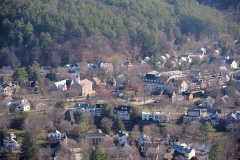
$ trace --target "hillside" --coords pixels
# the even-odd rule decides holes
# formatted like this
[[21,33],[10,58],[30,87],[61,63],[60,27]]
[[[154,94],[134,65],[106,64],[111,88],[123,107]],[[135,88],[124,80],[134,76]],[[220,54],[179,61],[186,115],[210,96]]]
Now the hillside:
[[[167,53],[169,49],[168,41],[177,38],[180,45],[185,42],[186,36],[194,35],[197,40],[202,35],[207,36],[213,34],[218,35],[222,33],[227,33],[232,34],[236,39],[240,34],[240,28],[234,24],[226,23],[221,17],[218,11],[207,6],[201,5],[194,0],[190,0],[172,1],[170,4],[163,0],[150,0],[146,1],[128,0],[90,0],[86,1],[62,0],[3,0],[0,6],[0,36],[1,52],[0,56],[1,66],[6,65],[10,65],[14,68],[31,64],[35,59],[42,64],[49,64],[53,66],[57,66],[62,63],[68,63],[81,60],[92,61],[103,57],[107,58],[117,54],[120,56],[135,57],[150,55],[157,53]],[[233,34],[231,31],[233,26],[235,29]]]

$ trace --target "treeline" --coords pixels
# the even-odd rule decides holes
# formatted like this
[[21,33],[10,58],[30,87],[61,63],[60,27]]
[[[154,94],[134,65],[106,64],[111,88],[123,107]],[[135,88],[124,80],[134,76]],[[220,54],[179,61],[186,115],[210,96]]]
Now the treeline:
[[[163,53],[168,51],[166,44],[166,40],[162,40],[164,36],[168,40],[175,38],[182,39],[182,36],[192,34],[197,38],[202,34],[209,35],[214,34],[229,33],[237,37],[240,35],[240,30],[238,25],[228,24],[219,17],[217,10],[201,5],[196,0],[189,0],[173,1],[169,4],[163,0],[150,0],[146,1],[128,0],[90,0],[86,1],[62,0],[28,0],[24,1],[14,0],[5,0],[0,2],[0,30],[1,28],[0,36],[1,48],[11,46],[16,48],[10,48],[10,51],[6,52],[6,48],[0,55],[0,59],[3,63],[0,65],[15,64],[8,59],[17,58],[22,62],[21,66],[30,65],[36,59],[42,64],[52,63],[52,66],[56,66],[62,62],[66,63],[70,61],[73,53],[77,56],[83,54],[83,49],[67,50],[60,54],[59,49],[64,47],[57,44],[61,44],[71,43],[69,48],[77,38],[83,40],[92,36],[102,36],[111,41],[117,40],[123,37],[126,42],[129,46],[138,46],[142,55],[151,55],[157,52]],[[109,44],[114,52],[118,50]],[[88,46],[88,41],[83,45]],[[234,33],[230,32],[234,27]]]

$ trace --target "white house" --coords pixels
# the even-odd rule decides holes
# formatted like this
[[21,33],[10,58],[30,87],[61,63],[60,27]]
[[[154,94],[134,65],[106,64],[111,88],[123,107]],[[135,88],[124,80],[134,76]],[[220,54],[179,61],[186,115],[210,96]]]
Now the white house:
[[127,144],[129,144],[129,140],[128,142],[129,137],[128,133],[121,131],[120,131],[116,133],[113,137],[118,139],[120,145]]
[[120,105],[116,108],[114,108],[114,118],[119,119],[126,120],[130,120],[130,116],[131,108],[130,106],[124,106]]
[[13,91],[12,89],[13,88],[8,85],[3,85],[1,89],[3,94],[3,95],[10,96],[11,96]]
[[202,107],[207,108],[211,108],[215,102],[215,101],[212,97],[208,96],[210,97],[205,98],[202,103]]
[[190,158],[195,157],[195,152],[197,151],[193,148],[188,146],[184,143],[178,143],[180,142],[176,143],[175,143],[172,149],[174,151],[176,151],[180,153],[183,153],[184,155],[187,159],[192,159]]
[[233,112],[229,112],[228,115],[226,115],[225,121],[226,125],[226,129],[230,131],[232,131],[237,130],[235,129],[239,126],[240,118],[240,111],[237,111]]
[[142,120],[149,120],[161,122],[168,122],[170,121],[169,114],[170,116],[170,112],[142,112]]
[[61,133],[57,130],[55,130],[55,131],[48,134],[48,139],[50,144],[58,143],[62,141],[63,142],[67,142],[67,138],[68,139],[66,135],[66,133]]
[[30,103],[26,100],[28,99],[23,98],[20,102],[20,103],[17,108],[19,108],[17,109],[21,112],[24,112],[30,110]]
[[148,138],[150,137],[145,134],[143,132],[137,139],[138,143],[142,145],[145,143],[148,143],[152,142],[150,138]]
[[238,67],[238,66],[237,62],[233,59],[227,59],[225,60],[225,64],[226,64],[228,68],[233,69],[237,69]]
[[88,115],[94,116],[101,117],[102,108],[104,104],[97,104],[94,106],[88,106],[90,105],[86,103],[84,104],[76,103],[74,107],[75,108],[75,112],[82,111],[80,112],[84,112]]
[[207,111],[207,116],[202,119],[205,121],[210,121],[213,126],[215,126],[219,125],[220,120],[221,116],[221,110],[215,110],[211,111]]
[[172,138],[167,134],[166,137],[161,140],[161,143],[167,145],[171,145],[173,142]]
[[18,142],[13,138],[16,138],[16,135],[12,133],[10,133],[9,136],[5,137],[3,140],[3,144],[5,149],[12,149],[17,148],[18,144]]

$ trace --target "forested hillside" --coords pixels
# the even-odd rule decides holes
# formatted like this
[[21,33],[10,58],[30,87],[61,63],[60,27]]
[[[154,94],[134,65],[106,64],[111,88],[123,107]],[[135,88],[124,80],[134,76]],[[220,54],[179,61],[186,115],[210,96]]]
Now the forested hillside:
[[137,55],[151,55],[156,52],[161,53],[167,53],[169,49],[167,43],[176,37],[180,46],[186,37],[193,34],[197,41],[200,36],[207,36],[218,35],[222,33],[227,33],[233,35],[233,38],[238,38],[240,34],[240,29],[238,25],[226,22],[221,19],[218,11],[206,6],[200,5],[196,0],[182,0],[172,1],[168,3],[163,0],[149,0],[145,1],[131,0],[28,0],[4,0],[0,2],[0,21],[1,25],[0,40],[1,49],[0,54],[0,67],[4,65],[10,65],[14,68],[21,66],[30,65],[34,60],[38,60],[42,64],[49,64],[53,66],[57,66],[62,63],[66,63],[83,60],[90,61],[92,59],[82,58],[85,56],[98,58],[105,54],[107,58],[116,54],[134,57]]

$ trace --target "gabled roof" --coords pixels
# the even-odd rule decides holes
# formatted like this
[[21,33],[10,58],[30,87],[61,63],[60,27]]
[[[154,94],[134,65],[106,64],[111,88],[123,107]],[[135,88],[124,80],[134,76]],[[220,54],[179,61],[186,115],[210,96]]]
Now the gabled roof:
[[181,151],[189,153],[193,150],[193,148],[186,145],[185,143],[181,144],[177,144],[175,143],[173,147],[174,151],[175,150]]
[[126,106],[120,105],[116,108],[114,108],[114,111],[130,111],[131,110],[131,106]]
[[125,133],[121,131],[120,131],[115,134],[119,136],[118,137],[128,136],[127,133]]
[[107,136],[103,133],[87,133],[86,138],[94,138],[96,137],[103,138]]
[[232,59],[227,59],[226,62],[226,63],[230,65],[236,60]]
[[159,143],[145,142],[143,145],[144,148],[146,149],[153,148],[157,148],[159,145]]
[[187,115],[189,117],[199,117],[201,115],[201,111],[197,109],[189,109]]

